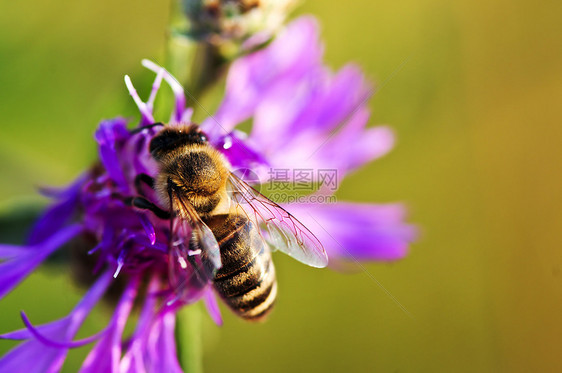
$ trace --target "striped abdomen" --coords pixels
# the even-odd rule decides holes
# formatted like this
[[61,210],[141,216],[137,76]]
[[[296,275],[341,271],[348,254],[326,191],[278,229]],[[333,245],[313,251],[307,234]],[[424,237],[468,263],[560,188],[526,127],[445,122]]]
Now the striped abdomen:
[[239,316],[248,320],[259,320],[264,318],[271,310],[275,301],[277,289],[275,271],[269,250],[254,224],[243,215],[218,215],[208,219],[207,224],[214,234],[220,247],[222,267],[217,271],[214,281],[214,288],[225,303]]

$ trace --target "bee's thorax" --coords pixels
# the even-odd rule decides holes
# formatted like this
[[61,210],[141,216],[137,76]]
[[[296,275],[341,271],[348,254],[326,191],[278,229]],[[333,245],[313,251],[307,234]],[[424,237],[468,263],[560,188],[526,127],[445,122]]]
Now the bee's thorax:
[[157,180],[157,188],[162,203],[169,204],[169,189],[182,196],[198,213],[203,215],[208,214],[215,209],[226,195],[226,182],[228,175],[228,171],[225,160],[221,154],[209,145],[188,145],[176,149],[160,159],[160,170]]

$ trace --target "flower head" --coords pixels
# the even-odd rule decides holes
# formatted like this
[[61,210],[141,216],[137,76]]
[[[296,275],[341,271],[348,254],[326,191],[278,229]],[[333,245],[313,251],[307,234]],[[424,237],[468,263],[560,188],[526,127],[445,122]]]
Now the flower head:
[[[75,248],[76,255],[93,275],[91,288],[69,316],[49,324],[34,327],[23,314],[26,329],[1,336],[25,341],[0,360],[0,371],[22,363],[27,356],[37,356],[36,371],[55,371],[59,369],[69,348],[97,341],[84,363],[82,371],[181,371],[175,355],[174,326],[176,312],[179,308],[202,299],[214,321],[221,323],[212,283],[199,276],[205,253],[192,251],[184,258],[175,256],[177,229],[171,222],[169,207],[149,184],[161,171],[148,146],[160,129],[153,115],[154,100],[164,80],[171,87],[176,101],[167,126],[183,126],[191,121],[192,108],[187,108],[183,89],[165,69],[145,59],[142,64],[157,75],[147,102],[142,100],[127,76],[125,82],[141,114],[139,126],[130,131],[124,118],[117,118],[101,122],[95,134],[100,161],[65,189],[44,191],[54,201],[35,225],[26,247],[0,245],[0,297],[11,290],[57,248],[78,236],[90,244]],[[322,50],[314,20],[302,18],[292,23],[269,47],[235,61],[229,72],[224,100],[215,114],[206,119],[200,126],[212,147],[228,160],[231,170],[252,170],[260,182],[300,182],[299,172],[305,171],[309,182],[321,186],[303,202],[276,201],[308,227],[320,241],[333,265],[343,260],[395,260],[403,257],[415,235],[415,228],[404,223],[404,209],[400,204],[382,205],[350,203],[312,203],[331,195],[346,174],[389,151],[393,144],[393,133],[386,127],[365,128],[370,114],[366,103],[371,90],[357,66],[346,66],[334,74],[322,65]],[[85,317],[102,295],[120,283],[114,315],[107,327],[98,334],[80,341],[73,340]],[[125,339],[124,328],[135,301],[142,303],[140,318],[132,335]],[[250,118],[254,121],[252,131],[247,135],[235,129],[236,125]],[[188,242],[192,232],[184,231],[183,238]]]

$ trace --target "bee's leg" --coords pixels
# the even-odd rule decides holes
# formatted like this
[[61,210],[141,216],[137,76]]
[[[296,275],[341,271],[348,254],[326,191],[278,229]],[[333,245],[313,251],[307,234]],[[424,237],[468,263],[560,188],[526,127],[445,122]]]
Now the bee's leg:
[[148,210],[155,214],[157,217],[165,220],[170,219],[171,216],[169,212],[162,209],[153,203],[149,201],[143,197],[127,197],[123,199],[125,204],[141,209]]
[[136,176],[134,181],[135,187],[137,191],[140,195],[144,195],[144,193],[142,193],[142,183],[146,184],[149,188],[154,189],[154,178],[146,174],[142,173]]
[[143,130],[152,128],[158,126],[164,126],[164,124],[160,122],[157,122],[152,124],[139,127],[129,131],[131,135],[133,135],[142,132]]

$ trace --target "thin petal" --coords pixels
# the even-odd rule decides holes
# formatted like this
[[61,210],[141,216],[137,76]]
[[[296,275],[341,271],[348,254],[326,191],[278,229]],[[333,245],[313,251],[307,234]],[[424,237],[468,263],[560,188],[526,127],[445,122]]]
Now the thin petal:
[[21,315],[22,319],[27,329],[28,329],[32,336],[45,345],[49,347],[66,348],[74,348],[83,346],[92,342],[99,339],[105,332],[105,329],[96,334],[86,338],[77,341],[67,342],[62,342],[54,340],[45,335],[36,327],[31,323],[26,314],[22,310]]
[[203,299],[208,312],[212,319],[217,325],[221,326],[223,325],[223,321],[216,297],[211,288],[209,287],[205,293]]
[[389,127],[379,126],[378,127],[370,128],[364,131],[356,140],[353,144],[354,151],[350,153],[348,160],[347,169],[350,170],[357,168],[388,153],[394,146],[395,139],[394,132]]
[[58,372],[64,360],[60,358],[60,354],[61,350],[53,347],[47,348],[38,341],[27,341],[24,346],[21,345],[9,352],[0,359],[0,371],[5,372],[18,372],[35,373]]
[[156,241],[156,234],[155,229],[149,218],[144,214],[139,213],[138,215],[141,223],[144,229],[149,240],[151,245],[154,245]]
[[157,74],[154,82],[153,83],[151,92],[149,98],[146,103],[146,104],[150,111],[152,113],[154,102],[157,94],[160,88],[162,80],[164,73],[165,73],[163,69],[161,69]]
[[138,320],[136,328],[128,343],[128,347],[120,363],[120,372],[126,373],[129,372],[133,373],[146,372],[144,359],[147,340],[155,314],[156,300],[156,295],[155,295],[159,288],[159,279],[155,276],[151,280],[148,287],[144,304]]
[[124,80],[127,88],[130,94],[142,115],[141,126],[154,122],[154,119],[152,115],[152,111],[150,107],[145,103],[141,99],[138,93],[134,87],[130,78],[128,75],[125,75]]
[[95,134],[95,138],[99,145],[99,151],[100,159],[112,180],[124,191],[128,191],[129,187],[125,177],[124,171],[121,167],[120,157],[118,153],[118,149],[119,143],[126,139],[129,135],[129,134],[126,128],[126,121],[121,118],[111,120],[103,121],[99,127]]
[[166,312],[159,317],[154,324],[150,334],[147,349],[148,360],[146,364],[149,372],[162,372],[179,373],[183,372],[177,358],[177,353],[175,339],[175,313],[171,312]]
[[162,312],[157,312],[155,308],[156,304],[156,298],[154,295],[158,288],[158,282],[154,278],[149,286],[148,295],[144,305],[135,331],[130,341],[129,346],[120,364],[120,371],[124,373],[153,372],[167,372],[178,373],[182,372],[181,368],[177,359],[177,353],[175,343],[175,313],[169,309]]
[[57,200],[54,204],[48,207],[47,209],[35,223],[28,238],[28,245],[34,245],[42,242],[55,232],[61,229],[69,220],[76,211],[78,203],[78,199],[80,191],[90,175],[88,171],[76,179],[71,185],[64,189],[50,192],[51,196]]
[[137,294],[138,284],[138,279],[134,279],[129,283],[120,300],[116,308],[107,333],[104,336],[89,353],[81,368],[80,372],[118,372],[121,355],[122,334],[127,320]]
[[[55,335],[67,327],[68,323],[67,316],[65,318],[36,327],[34,328],[43,335]],[[28,327],[22,329],[0,335],[0,339],[19,340],[24,340],[33,338],[33,334]]]
[[28,243],[32,245],[37,244],[48,238],[51,233],[60,229],[70,218],[76,209],[77,205],[77,200],[74,198],[59,202],[47,209],[35,224],[32,230],[32,232],[29,238]]
[[28,248],[17,245],[1,244],[0,245],[0,258],[1,260],[5,260],[13,258],[22,254],[22,250],[27,250]]
[[0,299],[18,284],[44,260],[52,253],[81,232],[83,228],[80,225],[76,224],[65,228],[53,235],[42,244],[21,249],[21,254],[7,261],[0,263]]
[[142,65],[152,71],[158,74],[162,74],[163,78],[168,84],[171,88],[174,93],[175,98],[175,102],[174,111],[172,114],[170,122],[175,123],[180,122],[184,114],[186,101],[184,89],[181,85],[167,70],[151,61],[146,59],[142,60]]

